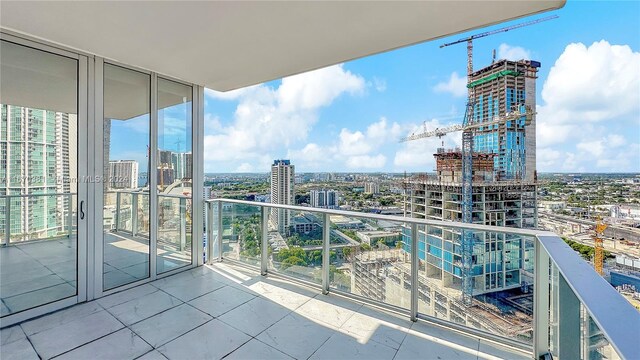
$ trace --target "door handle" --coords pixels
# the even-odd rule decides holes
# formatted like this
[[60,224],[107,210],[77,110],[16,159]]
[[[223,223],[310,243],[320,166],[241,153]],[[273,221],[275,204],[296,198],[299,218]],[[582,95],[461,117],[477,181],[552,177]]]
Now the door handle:
[[84,203],[83,199],[80,203],[80,219],[83,220],[85,216],[83,208]]

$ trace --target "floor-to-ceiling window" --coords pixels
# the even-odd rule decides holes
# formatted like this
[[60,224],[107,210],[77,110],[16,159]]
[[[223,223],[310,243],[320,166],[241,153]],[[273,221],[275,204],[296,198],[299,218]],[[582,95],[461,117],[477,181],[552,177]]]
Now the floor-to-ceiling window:
[[157,188],[157,272],[161,273],[192,264],[192,210],[193,164],[192,141],[192,117],[193,111],[192,98],[193,90],[191,86],[158,77],[158,102],[157,121],[158,125],[156,170]]
[[107,290],[150,277],[150,230],[149,167],[151,87],[151,75],[105,63],[103,74],[104,104],[102,160],[103,158],[103,177],[101,185],[103,189],[103,289]]
[[79,60],[2,40],[0,47],[0,104],[1,108],[0,139],[0,315],[4,317],[59,300],[76,296],[78,292],[78,214],[83,218],[86,207],[78,202],[79,129],[78,114]]

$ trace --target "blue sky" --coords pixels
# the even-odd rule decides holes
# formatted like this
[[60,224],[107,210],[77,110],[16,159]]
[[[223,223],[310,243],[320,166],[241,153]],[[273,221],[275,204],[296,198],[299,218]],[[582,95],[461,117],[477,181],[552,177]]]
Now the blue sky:
[[[363,171],[416,172],[432,171],[434,167],[433,154],[443,140],[446,148],[460,144],[460,133],[445,137],[398,144],[399,138],[424,127],[431,128],[460,122],[464,113],[465,97],[466,48],[463,44],[440,49],[439,45],[468,35],[525,21],[521,20],[356,60],[339,65],[227,93],[205,92],[205,172],[267,172],[273,159],[290,158],[299,172],[314,171],[357,172]],[[477,40],[474,44],[474,69],[490,64],[492,50],[496,49],[498,56],[516,59],[525,57],[542,62],[537,83],[537,148],[538,172],[640,172],[640,11],[640,1],[604,2],[569,1],[564,8],[556,12],[558,19]]]

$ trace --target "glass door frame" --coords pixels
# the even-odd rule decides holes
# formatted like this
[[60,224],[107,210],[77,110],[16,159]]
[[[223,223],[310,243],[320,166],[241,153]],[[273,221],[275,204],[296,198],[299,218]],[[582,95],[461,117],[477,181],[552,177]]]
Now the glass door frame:
[[[0,39],[54,54],[78,60],[78,82],[77,86],[78,108],[78,157],[78,207],[83,204],[84,219],[78,219],[77,234],[77,295],[3,317],[1,326],[4,327],[67,307],[117,292],[203,265],[204,204],[203,193],[204,170],[204,87],[143,69],[109,60],[87,53],[0,28]],[[103,71],[105,62],[122,67],[146,73],[151,75],[150,148],[157,149],[158,139],[157,89],[158,77],[191,86],[192,90],[192,238],[191,265],[186,266],[157,275],[156,259],[158,195],[150,190],[150,277],[103,292],[103,189],[102,182],[95,180],[103,176],[103,88]],[[157,151],[150,151],[152,169],[157,163]],[[158,184],[152,175],[152,185]]]
[[[88,55],[66,50],[54,45],[44,44],[42,41],[2,29],[0,33],[0,39],[37,50],[73,59],[77,61],[77,178],[77,204],[76,211],[77,215],[76,246],[76,295],[59,300],[3,317],[1,326],[4,327],[86,301],[88,297],[88,277],[87,271],[89,267],[88,236],[91,224],[92,212],[89,207],[89,189],[92,185],[89,180],[91,175],[89,171],[92,167],[92,159],[87,152],[91,149],[88,142],[93,129],[89,116],[89,105],[90,71],[89,66],[91,62]],[[79,217],[81,213],[85,213],[83,217]]]
[[[89,267],[91,282],[87,300],[98,298],[143,284],[203,265],[203,230],[204,224],[203,173],[204,113],[204,87],[140,68],[95,56],[90,70],[93,74],[94,83],[89,87],[94,90],[90,97],[93,102],[93,136],[95,140],[89,150],[89,156],[93,161],[92,172],[94,176],[103,176],[104,129],[103,125],[104,109],[104,65],[109,64],[147,74],[151,76],[150,97],[150,127],[149,152],[150,162],[147,173],[149,177],[149,266],[150,270],[148,278],[135,281],[107,290],[103,290],[103,270],[104,248],[103,214],[104,188],[100,184],[92,183],[91,196],[92,211],[93,247],[89,250],[93,255],[93,266]],[[157,177],[154,170],[158,163],[158,78],[176,82],[191,87],[192,91],[191,127],[192,145],[192,213],[192,237],[191,264],[159,274],[157,270],[158,210]]]

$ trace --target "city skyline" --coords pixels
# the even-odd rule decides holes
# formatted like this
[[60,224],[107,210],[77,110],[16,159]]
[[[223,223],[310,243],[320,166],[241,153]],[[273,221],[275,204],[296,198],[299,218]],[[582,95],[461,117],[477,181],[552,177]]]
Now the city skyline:
[[[399,144],[399,139],[426,126],[431,129],[461,122],[466,100],[465,74],[466,58],[464,45],[438,49],[441,43],[462,38],[463,34],[370,57],[226,93],[205,91],[205,173],[266,173],[273,158],[287,158],[296,164],[299,172],[432,172],[435,166],[432,155],[442,143],[438,138]],[[490,64],[493,48],[498,58],[517,59],[525,58],[541,62],[537,92],[538,172],[640,172],[640,139],[638,132],[640,85],[640,37],[624,28],[624,24],[636,21],[640,4],[636,2],[570,3],[558,12],[559,19],[474,42],[474,70]],[[445,148],[460,146],[461,133],[443,137]],[[581,20],[593,13],[603,14],[587,23]],[[514,21],[490,29],[518,23]]]

